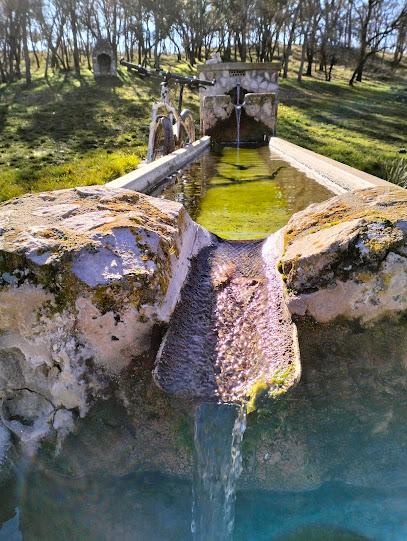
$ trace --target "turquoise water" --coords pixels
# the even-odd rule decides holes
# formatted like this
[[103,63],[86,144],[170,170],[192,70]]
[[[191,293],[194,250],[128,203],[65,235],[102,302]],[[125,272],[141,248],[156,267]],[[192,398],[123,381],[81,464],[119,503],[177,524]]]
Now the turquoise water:
[[[406,322],[382,321],[370,329],[350,328],[341,323],[320,328],[306,324],[299,325],[303,372],[301,382],[285,398],[272,404],[269,410],[251,413],[247,417],[239,452],[241,457],[241,474],[236,476],[232,539],[236,541],[335,541],[368,539],[378,541],[402,541],[407,539],[407,401],[406,397],[407,333]],[[227,405],[215,414],[210,407],[196,418],[194,406],[166,398],[147,382],[140,384],[132,380],[133,395],[125,385],[120,393],[133,401],[124,408],[119,399],[101,402],[92,409],[88,417],[77,420],[75,433],[68,436],[59,451],[47,444],[34,458],[18,463],[16,473],[0,486],[0,540],[53,541],[65,540],[194,541],[191,525],[198,488],[207,487],[207,504],[204,489],[199,495],[203,512],[225,501],[221,488],[223,476],[231,478],[230,457],[237,457],[236,446],[232,445],[233,417]],[[200,483],[196,484],[196,456],[200,456]],[[209,471],[201,465],[211,456],[214,464]],[[200,539],[222,541],[225,537],[200,537]],[[216,479],[216,469],[225,473]]]
[[[97,540],[174,541],[191,539],[191,483],[155,472],[135,472],[120,478],[111,477],[79,479],[59,478],[33,473],[25,479],[31,486],[23,489],[23,502],[13,508],[12,499],[9,515],[5,516],[0,535],[1,541],[34,540],[54,541],[65,540],[90,541]],[[307,541],[352,540],[365,539],[402,541],[407,538],[406,507],[407,489],[354,487],[340,482],[331,482],[311,491],[237,491],[235,508],[234,541]]]

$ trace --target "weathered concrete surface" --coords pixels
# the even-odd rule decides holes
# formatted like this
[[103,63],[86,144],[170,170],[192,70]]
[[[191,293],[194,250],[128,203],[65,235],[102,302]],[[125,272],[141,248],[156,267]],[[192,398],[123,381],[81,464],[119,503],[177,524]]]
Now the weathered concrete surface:
[[336,161],[277,137],[270,138],[269,147],[271,151],[278,154],[285,160],[289,162],[292,166],[305,173],[311,178],[324,184],[336,194],[340,194],[352,190],[358,190],[375,186],[393,186],[392,184],[382,179],[351,167],[340,162]]
[[309,316],[320,322],[327,322],[339,317],[350,319],[360,319],[365,322],[373,320],[385,315],[399,315],[407,310],[407,191],[393,186],[371,188],[336,197],[322,203],[313,205],[293,216],[286,227],[285,250],[278,266],[286,281],[288,306],[292,314],[302,317]]
[[171,175],[194,160],[209,148],[210,144],[210,136],[205,136],[184,148],[179,149],[151,163],[146,164],[131,172],[106,184],[107,187],[116,188],[129,189],[143,193],[151,193],[153,189],[159,185],[167,176]]
[[154,326],[168,321],[177,301],[179,292],[189,268],[189,259],[212,240],[211,235],[193,222],[180,204],[148,197],[131,191],[101,187],[86,187],[25,196],[0,205],[0,307],[0,388],[3,398],[2,417],[7,427],[25,441],[35,441],[53,427],[62,434],[71,427],[73,414],[84,416],[92,398],[99,394],[134,358],[150,348]]
[[277,112],[276,95],[268,93],[246,93],[244,100],[245,102],[244,109],[249,116],[254,118],[255,121],[264,123],[270,129],[274,131],[277,117]]

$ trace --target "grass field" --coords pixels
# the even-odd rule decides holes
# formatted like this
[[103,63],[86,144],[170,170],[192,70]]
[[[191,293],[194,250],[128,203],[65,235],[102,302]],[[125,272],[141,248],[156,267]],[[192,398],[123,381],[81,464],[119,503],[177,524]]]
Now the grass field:
[[339,76],[335,81],[327,82],[314,78],[304,79],[301,85],[291,80],[283,81],[281,85],[278,131],[278,136],[304,147],[377,176],[385,176],[384,164],[393,160],[402,158],[407,151],[407,85],[402,82],[378,81],[368,77],[364,82],[354,87],[349,87],[346,70],[336,70]]
[[[56,73],[45,80],[42,70],[34,74],[32,87],[27,88],[23,81],[0,86],[0,201],[28,192],[58,189],[81,185],[104,183],[130,171],[145,157],[152,100],[159,97],[159,83],[151,80],[141,80],[121,68],[117,79],[95,80],[92,73],[84,69],[80,79],[69,73]],[[404,158],[407,147],[407,84],[400,75],[397,81],[380,81],[371,76],[353,88],[348,86],[349,71],[339,68],[334,71],[334,81],[326,82],[317,74],[311,78],[304,78],[301,86],[296,80],[295,73],[291,72],[289,80],[281,80],[278,131],[280,137],[373,174],[384,176],[384,163]],[[184,104],[193,111],[195,118],[199,115],[198,94],[185,90]],[[186,75],[195,75],[187,65],[168,58],[163,66]]]

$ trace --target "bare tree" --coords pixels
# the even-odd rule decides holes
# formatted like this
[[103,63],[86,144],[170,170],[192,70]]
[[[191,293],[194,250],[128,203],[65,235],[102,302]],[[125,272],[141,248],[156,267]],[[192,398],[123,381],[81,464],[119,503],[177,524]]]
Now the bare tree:
[[392,67],[395,68],[399,65],[407,49],[407,13],[401,18],[399,26],[397,30],[397,36],[394,48],[394,53],[392,63]]
[[292,4],[291,8],[287,12],[287,17],[286,28],[288,32],[288,38],[287,42],[284,41],[283,68],[283,78],[287,78],[288,72],[288,68],[289,58],[292,52],[292,46],[295,36],[295,32],[297,28],[298,20],[303,1],[304,0],[298,0],[298,2]]
[[322,10],[320,0],[305,0],[303,4],[300,18],[303,37],[303,41],[301,53],[300,67],[298,74],[298,81],[301,83],[306,53],[308,58],[308,64],[307,75],[311,75],[311,70],[313,57],[313,53],[311,53],[315,47],[316,35],[322,16]]
[[356,62],[356,67],[349,82],[350,86],[354,84],[354,80],[361,82],[364,68],[368,59],[380,51],[386,38],[398,28],[406,16],[407,10],[407,1],[402,5],[396,0],[354,0],[354,8],[358,18],[358,35],[360,46]]

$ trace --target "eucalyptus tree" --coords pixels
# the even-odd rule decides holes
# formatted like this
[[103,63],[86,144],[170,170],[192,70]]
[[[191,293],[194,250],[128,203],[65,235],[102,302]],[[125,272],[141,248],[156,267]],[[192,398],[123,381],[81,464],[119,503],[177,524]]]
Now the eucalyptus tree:
[[[302,7],[304,0],[299,0],[296,2],[289,0],[287,3],[286,19],[284,31],[284,41],[283,64],[283,78],[287,78],[288,72],[289,57],[291,56],[292,52],[292,46],[294,41],[295,35],[299,22],[299,17]],[[287,41],[285,40],[287,35]]]
[[4,3],[0,0],[0,83],[7,83],[7,51],[7,27],[4,7]]
[[72,33],[73,49],[74,68],[77,75],[81,74],[80,73],[80,56],[78,43],[79,27],[78,14],[80,5],[79,0],[66,0],[66,8],[68,13],[68,17],[70,24],[70,29]]
[[241,61],[245,62],[247,57],[247,50],[248,44],[247,39],[249,32],[249,14],[253,13],[254,9],[254,5],[248,0],[232,0],[231,4],[232,14],[231,26],[235,43],[235,58],[236,56],[236,49],[238,50]]
[[[175,18],[174,27],[181,40],[186,55],[191,65],[195,65],[196,57],[199,61],[203,61],[203,50],[207,50],[205,38],[212,37],[214,32],[211,28],[212,24],[212,17],[210,0],[179,0],[176,11]],[[177,41],[170,36],[175,45]]]
[[67,14],[64,4],[61,0],[39,0],[32,4],[33,15],[38,23],[39,29],[43,38],[43,45],[47,52],[45,70],[45,75],[47,78],[48,68],[57,68],[68,69],[69,65],[66,60],[65,49],[63,43],[66,34]]
[[304,38],[305,46],[305,50],[307,65],[305,76],[312,76],[312,67],[317,50],[318,36],[319,31],[320,33],[321,25],[322,11],[321,0],[309,0],[309,13],[310,25],[308,35]]
[[217,31],[218,49],[221,54],[224,61],[228,62],[232,60],[232,51],[233,29],[232,21],[233,5],[232,0],[212,0],[211,5],[215,15],[214,21]]
[[253,25],[254,27],[252,33],[257,60],[261,62],[272,60],[278,47],[280,34],[284,23],[286,19],[287,9],[287,2],[284,0],[256,0],[254,12],[255,18]]
[[150,43],[150,50],[153,49],[154,60],[154,64],[157,69],[160,67],[160,57],[162,52],[160,48],[165,40],[169,37],[176,19],[176,13],[177,5],[175,2],[169,3],[165,0],[144,0],[144,5],[146,9],[146,14],[147,38]]
[[397,35],[394,46],[394,51],[392,63],[392,67],[395,68],[399,65],[404,55],[407,50],[407,14],[405,14],[400,20],[397,30]]
[[20,56],[19,51],[20,47],[19,38],[21,27],[21,22],[20,11],[18,3],[11,0],[1,0],[0,6],[1,6],[2,23],[1,27],[2,33],[2,59],[0,71],[3,81],[13,82],[20,74]]
[[143,0],[120,0],[123,20],[122,21],[122,34],[124,41],[125,54],[128,61],[134,62],[135,48],[137,51],[137,55],[138,63],[141,64],[147,53],[146,49],[145,34],[144,30],[146,22],[146,10],[144,6]]

